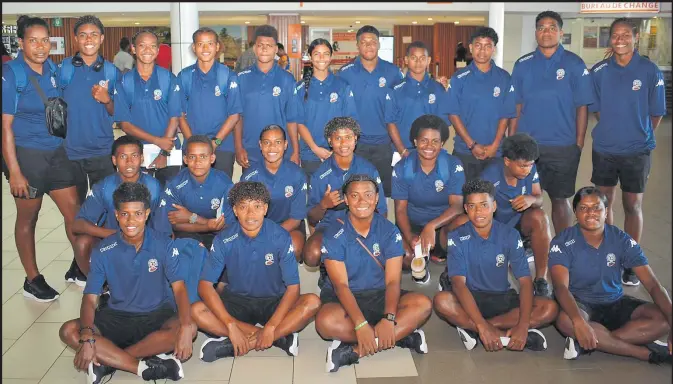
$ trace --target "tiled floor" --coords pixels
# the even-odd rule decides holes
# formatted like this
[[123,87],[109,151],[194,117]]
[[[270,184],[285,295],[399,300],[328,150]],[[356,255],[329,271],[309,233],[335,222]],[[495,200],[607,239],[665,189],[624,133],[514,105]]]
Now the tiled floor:
[[[287,357],[283,352],[274,349],[237,359],[225,359],[208,365],[194,357],[184,365],[186,376],[181,382],[188,384],[245,384],[268,383],[289,384],[352,383],[363,384],[498,383],[538,384],[593,383],[669,383],[671,379],[671,366],[658,367],[628,359],[596,353],[573,362],[562,360],[563,340],[553,327],[545,329],[549,347],[548,351],[539,353],[521,352],[486,353],[481,347],[466,353],[454,330],[433,315],[424,328],[431,353],[424,355],[411,354],[408,350],[396,349],[362,360],[360,364],[342,369],[336,374],[324,374],[324,363],[327,344],[316,333],[312,324],[300,333],[300,355],[296,358]],[[3,177],[2,190],[2,384],[68,384],[85,382],[85,375],[75,371],[72,364],[73,353],[58,340],[58,330],[61,323],[78,315],[82,290],[73,284],[64,283],[63,276],[72,258],[72,250],[65,236],[62,219],[53,202],[47,197],[44,201],[36,233],[38,264],[49,282],[62,296],[52,304],[41,304],[25,299],[20,292],[24,276],[13,239],[15,206]],[[654,152],[652,171],[644,205],[645,229],[642,244],[660,281],[671,292],[671,120],[667,118],[657,131],[658,147]],[[582,157],[577,186],[588,185],[591,171],[591,144],[589,138]],[[430,296],[434,295],[441,267],[432,266],[432,284],[420,289],[405,278],[403,288],[422,291]],[[317,274],[301,268],[301,280],[303,292],[317,292],[316,282]],[[136,376],[118,372],[111,383],[140,382]],[[650,299],[644,289],[627,289],[628,293]],[[618,226],[623,223],[623,210],[618,206],[615,215]],[[199,348],[205,336],[200,334],[194,348]]]

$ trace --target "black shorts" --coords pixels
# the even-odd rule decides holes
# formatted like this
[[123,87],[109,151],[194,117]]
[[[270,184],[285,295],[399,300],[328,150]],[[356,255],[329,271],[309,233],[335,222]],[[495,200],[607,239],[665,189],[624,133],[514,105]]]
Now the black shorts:
[[370,162],[377,170],[382,182],[385,197],[390,197],[391,192],[392,172],[392,168],[391,164],[393,155],[393,151],[389,143],[374,145],[359,143],[358,142],[354,153],[364,158]]
[[283,296],[269,297],[253,297],[237,294],[232,292],[226,287],[221,294],[221,298],[227,311],[232,316],[238,320],[248,324],[254,325],[258,324],[265,325],[274,314]]
[[85,200],[88,190],[100,181],[115,172],[115,168],[112,162],[110,154],[103,156],[75,160],[71,160],[77,189],[77,193],[81,204]]
[[[487,320],[500,315],[507,313],[516,308],[519,308],[520,302],[518,293],[514,289],[510,289],[506,292],[471,291],[470,291],[483,318]],[[450,284],[445,291],[452,291]]]
[[576,191],[575,187],[577,175],[581,154],[581,149],[575,144],[568,146],[539,146],[539,157],[536,164],[540,179],[540,187],[547,192],[552,199],[566,199],[574,196]]
[[[16,157],[22,174],[27,180],[29,185],[37,189],[37,197],[40,197],[49,192],[70,187],[75,186],[75,177],[72,165],[63,146],[53,150],[41,150],[16,146]],[[9,182],[10,174],[9,169],[3,158],[2,164],[3,172]]]
[[484,160],[480,160],[476,158],[470,153],[459,153],[454,150],[452,154],[460,159],[462,163],[465,175],[465,182],[478,178],[486,167],[490,165],[496,158],[492,158]]
[[159,181],[162,189],[163,189],[167,182],[174,177],[179,173],[182,167],[180,166],[169,166],[159,169],[151,169],[141,168],[142,172],[154,177]]
[[235,152],[228,152],[217,150],[216,153],[216,160],[214,164],[213,163],[213,168],[220,170],[224,172],[231,178],[233,177],[233,172],[235,161]]
[[210,232],[201,233],[191,232],[175,231],[174,229],[173,233],[175,238],[190,238],[196,240],[204,245],[205,249],[210,249],[216,233]]
[[301,167],[304,171],[307,177],[307,180],[310,181],[310,178],[315,171],[319,168],[322,163],[321,161],[312,161],[302,160],[301,163]]
[[644,193],[646,184],[649,176],[651,165],[651,153],[648,151],[645,153],[629,155],[618,155],[606,154],[592,151],[592,163],[593,167],[591,181],[594,185],[606,187],[615,187],[619,181],[622,192],[632,193]]
[[172,305],[167,303],[153,311],[145,313],[137,313],[114,310],[107,306],[101,307],[95,312],[94,324],[98,329],[102,336],[114,343],[119,348],[123,349],[136,344],[150,334],[158,330],[170,319],[176,315]]
[[[435,254],[438,249],[438,247],[443,250],[446,248],[446,244],[442,245],[441,243],[440,234],[441,227],[435,230],[435,244],[437,245],[431,253]],[[410,222],[411,230],[412,233],[416,235],[420,235],[420,234],[424,228],[424,225],[420,225]],[[414,252],[413,248],[411,251]]]
[[631,319],[631,315],[639,306],[648,303],[640,299],[625,295],[619,299],[613,303],[603,304],[591,304],[583,302],[576,298],[577,305],[582,311],[586,312],[589,317],[589,321],[594,321],[606,327],[609,331],[613,331],[622,327]]
[[[369,324],[373,327],[382,319],[385,311],[385,289],[376,289],[370,290],[352,292],[363,315]],[[321,289],[320,298],[323,305],[329,303],[336,303],[341,304],[335,292],[331,289]],[[400,298],[404,295],[408,293],[408,291],[401,289]]]

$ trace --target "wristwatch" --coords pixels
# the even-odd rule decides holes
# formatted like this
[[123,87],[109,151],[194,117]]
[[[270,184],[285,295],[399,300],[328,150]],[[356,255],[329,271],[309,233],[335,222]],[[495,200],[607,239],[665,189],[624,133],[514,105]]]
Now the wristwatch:
[[192,213],[191,217],[190,215],[189,223],[191,224],[195,224],[198,218],[198,215],[196,213]]
[[169,157],[170,155],[170,151],[167,151],[162,149],[159,154],[164,156]]
[[384,314],[384,319],[390,321],[394,323],[394,325],[397,325],[396,319],[396,315],[391,313],[388,313]]
[[467,148],[471,151],[478,143],[476,141],[472,141],[474,142]]
[[215,143],[218,147],[222,144],[222,140],[216,137],[212,137],[211,140],[215,142]]

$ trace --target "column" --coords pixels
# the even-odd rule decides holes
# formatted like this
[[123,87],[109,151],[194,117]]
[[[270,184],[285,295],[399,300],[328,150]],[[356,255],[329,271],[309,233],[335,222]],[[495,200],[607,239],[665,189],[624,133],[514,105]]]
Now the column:
[[[278,30],[279,42],[284,45],[287,54],[290,55],[290,41],[288,41],[288,32],[290,24],[300,24],[300,16],[297,14],[289,14],[286,13],[282,14],[269,14],[267,17],[267,23],[273,26]],[[298,59],[294,58],[290,58],[290,69],[295,78],[298,79],[301,75],[301,58]],[[300,42],[299,46],[303,49],[304,42]]]
[[489,5],[489,26],[495,30],[499,37],[499,41],[494,60],[497,66],[502,68],[504,59],[504,24],[505,2],[490,2]]
[[171,2],[170,14],[171,26],[172,70],[176,76],[182,69],[192,64],[197,60],[191,48],[193,32],[199,28],[199,20],[197,3],[181,2]]
[[536,15],[522,15],[521,32],[521,45],[520,56],[527,54],[535,50],[537,45],[535,38],[535,19]]

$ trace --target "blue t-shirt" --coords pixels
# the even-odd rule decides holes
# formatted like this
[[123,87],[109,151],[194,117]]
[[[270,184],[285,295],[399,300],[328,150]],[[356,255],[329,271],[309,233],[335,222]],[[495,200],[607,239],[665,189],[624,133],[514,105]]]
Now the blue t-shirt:
[[[105,105],[96,101],[92,95],[92,89],[94,85],[104,86],[107,82],[109,97],[114,100],[114,93],[116,84],[114,80],[105,78],[105,72],[102,67],[97,73],[92,67],[84,64],[79,67],[71,66],[74,71],[70,82],[63,90],[63,97],[68,105],[68,114],[67,118],[68,132],[65,141],[65,149],[70,160],[77,160],[94,157],[109,156],[114,140],[113,127],[114,118],[108,112]],[[121,72],[116,68],[117,79],[121,79]],[[107,62],[112,67],[112,63]]]
[[[350,86],[341,78],[329,73],[324,82],[312,77],[309,87],[309,94],[308,99],[304,101],[306,91],[303,80],[295,84],[294,105],[296,109],[296,122],[307,127],[316,145],[331,150],[324,134],[325,125],[334,117],[352,117],[357,119],[357,115],[354,96]],[[313,161],[319,161],[318,157],[313,153],[305,142],[300,140],[300,156],[302,160]]]
[[[501,119],[516,118],[516,107],[515,90],[508,72],[498,66],[491,60],[491,68],[485,73],[478,69],[474,61],[468,66],[458,71],[452,76],[448,92],[448,104],[449,114],[459,116],[471,138],[482,145],[490,145],[494,140],[497,132],[498,124]],[[457,133],[454,137],[454,147],[457,152],[463,154],[467,154],[471,152],[462,138]],[[499,157],[500,151],[499,147],[497,154]]]
[[[428,175],[422,170],[417,152],[413,150],[410,155],[396,164],[392,173],[392,186],[391,199],[396,200],[408,200],[407,213],[409,220],[412,224],[423,226],[443,213],[449,206],[449,196],[454,195],[462,195],[462,187],[465,182],[465,176],[461,161],[456,157],[447,153],[437,159],[439,163],[443,159],[446,163],[445,168],[448,172],[448,180],[440,174],[438,163],[434,168]],[[408,179],[408,171],[404,169],[409,166],[413,168],[412,179]],[[407,165],[408,161],[412,164]]]
[[603,243],[597,249],[587,244],[578,223],[560,233],[551,241],[549,256],[549,268],[559,265],[567,267],[569,275],[569,291],[581,302],[592,304],[608,304],[616,301],[622,297],[623,291],[621,280],[621,269],[647,265],[648,261],[638,243],[627,234],[615,226],[605,224]]
[[[340,168],[332,155],[319,166],[315,172],[311,175],[308,197],[308,204],[309,210],[319,204],[325,193],[329,184],[331,187],[331,191],[340,191],[343,185],[352,174],[366,174],[376,180],[378,187],[379,200],[377,206],[377,211],[384,216],[387,211],[387,207],[384,193],[379,174],[376,168],[364,158],[354,155],[349,169],[345,171]],[[321,222],[321,226],[327,225],[337,217],[338,211],[347,209],[345,203],[343,203],[332,209],[327,210]],[[340,194],[343,198],[341,191]]]
[[[178,82],[181,77],[183,71],[190,71],[191,87],[189,96],[185,91],[185,86],[181,85],[182,91],[182,109],[193,135],[205,135],[212,138],[219,132],[222,126],[229,116],[241,113],[242,109],[237,75],[227,67],[216,61],[208,72],[204,73],[197,64],[183,69],[178,76]],[[219,146],[218,151],[234,152],[233,130]],[[224,89],[220,89],[217,76],[219,66],[223,67],[227,75],[224,84]]]
[[[151,77],[146,82],[139,74],[137,68],[132,70],[120,78],[115,88],[114,109],[114,121],[119,122],[128,122],[138,127],[149,134],[159,137],[164,137],[170,118],[180,117],[182,112],[180,88],[174,75],[170,72],[170,85],[167,90],[168,94],[164,95],[159,83],[158,72],[167,70],[155,64]],[[126,81],[133,81],[134,91],[133,100],[128,99],[130,95],[126,95],[123,84]],[[179,139],[175,141],[175,148],[179,150],[181,146]]]
[[517,104],[522,104],[518,125],[518,132],[524,132],[530,134],[541,146],[568,146],[576,143],[576,116],[577,108],[594,102],[590,73],[580,57],[559,45],[557,51],[548,59],[537,49],[533,52],[522,57],[515,62],[512,74]]
[[2,77],[2,114],[13,115],[12,129],[16,146],[42,150],[54,150],[61,146],[63,139],[49,134],[46,123],[44,102],[30,80],[31,75],[36,78],[46,97],[57,97],[61,94],[58,87],[57,74],[51,72],[51,68],[46,61],[43,65],[42,75],[32,70],[24,60],[23,55],[19,55],[15,60],[21,62],[26,75],[26,84],[18,99],[18,104],[16,104],[17,87],[16,78],[11,68],[7,64],[3,64]]
[[[122,184],[122,180],[118,172],[108,176],[93,186],[89,192],[75,219],[83,219],[97,226],[115,230],[119,229],[119,225],[114,213],[115,209],[113,197],[113,192]],[[137,182],[146,186],[150,192],[150,208],[151,210],[149,222],[154,227],[155,218],[159,216],[158,210],[161,192],[161,186],[158,180],[151,176],[141,172]]]
[[466,286],[471,291],[496,292],[507,292],[510,288],[508,277],[508,266],[510,266],[516,279],[530,276],[530,272],[522,241],[518,232],[514,229],[494,220],[488,239],[484,239],[477,233],[472,223],[469,221],[448,234],[448,244],[447,269],[449,277],[462,276],[466,277]]
[[282,162],[275,175],[268,171],[264,163],[258,163],[244,170],[241,179],[247,181],[255,181],[263,183],[271,194],[271,200],[266,217],[278,224],[290,219],[303,220],[307,214],[307,189],[306,176],[301,167],[287,160],[281,160]]
[[189,298],[190,304],[200,301],[200,297],[198,293],[198,286],[203,267],[208,257],[208,251],[203,244],[196,240],[191,238],[176,238],[174,241],[174,247],[178,249],[180,260],[180,268],[185,274],[185,283]]
[[288,286],[299,284],[299,278],[298,265],[289,233],[280,226],[269,219],[264,219],[261,230],[256,237],[251,238],[246,235],[237,222],[219,233],[214,239],[209,256],[204,266],[200,279],[216,284],[226,265],[228,280],[227,289],[236,294],[253,297],[278,297],[284,294]]
[[339,71],[339,76],[349,84],[354,94],[357,111],[358,121],[362,131],[359,141],[365,144],[385,144],[390,143],[385,117],[387,109],[392,107],[391,89],[405,77],[398,67],[391,63],[379,58],[375,68],[371,73],[364,68],[358,56],[353,62],[342,67]]
[[108,304],[111,309],[122,311],[138,313],[147,313],[155,310],[165,303],[174,303],[171,286],[173,282],[185,280],[186,270],[180,266],[180,254],[170,238],[146,228],[144,234],[143,243],[139,251],[123,239],[120,231],[102,240],[92,252],[91,259],[91,267],[83,294],[102,295],[103,284],[107,281],[110,294]]
[[[321,250],[321,260],[323,263],[326,259],[344,262],[347,271],[349,288],[353,292],[385,288],[385,272],[372,257],[372,254],[385,269],[387,260],[404,256],[401,235],[398,228],[384,217],[375,212],[369,232],[365,238],[357,233],[353,227],[348,214],[343,215],[343,224],[337,221],[332,222],[323,235],[323,242]],[[332,284],[328,276],[325,280],[324,290],[333,290]]]
[[480,178],[484,180],[489,181],[494,185],[496,192],[495,200],[497,204],[497,208],[494,217],[494,219],[511,227],[515,227],[522,217],[523,212],[519,212],[513,209],[511,205],[510,200],[522,195],[532,195],[533,184],[539,184],[539,177],[535,164],[532,168],[531,171],[527,177],[521,180],[517,179],[516,186],[512,186],[507,183],[504,172],[504,159],[500,158],[493,161],[482,173]]
[[443,85],[430,77],[427,73],[421,82],[415,81],[408,72],[404,81],[394,86],[391,94],[392,100],[392,108],[386,108],[386,123],[395,123],[405,148],[412,149],[414,146],[410,138],[411,124],[419,117],[426,114],[430,114],[438,116],[443,119],[450,125],[448,118],[449,106],[448,94]]
[[613,56],[596,64],[592,69],[592,75],[595,103],[590,106],[590,112],[600,112],[600,119],[592,131],[593,149],[598,152],[621,155],[638,154],[653,150],[656,146],[654,132],[650,116],[662,116],[666,114],[665,86],[662,72],[656,64],[642,57],[635,51],[631,61],[624,67],[617,64]]

